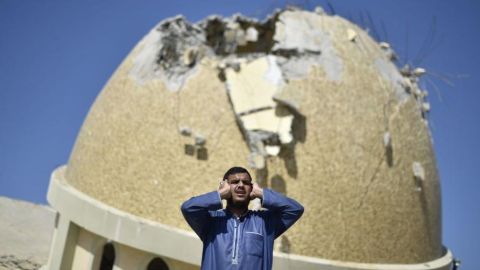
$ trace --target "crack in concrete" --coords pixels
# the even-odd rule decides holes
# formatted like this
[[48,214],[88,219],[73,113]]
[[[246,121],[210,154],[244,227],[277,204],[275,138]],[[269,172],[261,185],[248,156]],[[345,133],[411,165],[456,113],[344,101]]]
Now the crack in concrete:
[[365,198],[367,197],[370,191],[370,188],[372,184],[375,180],[377,175],[379,172],[381,167],[385,160],[386,153],[383,153],[381,158],[379,160],[372,175],[369,180],[366,188],[360,199],[360,200],[359,204],[355,207],[355,210],[357,210],[361,208],[363,206]]

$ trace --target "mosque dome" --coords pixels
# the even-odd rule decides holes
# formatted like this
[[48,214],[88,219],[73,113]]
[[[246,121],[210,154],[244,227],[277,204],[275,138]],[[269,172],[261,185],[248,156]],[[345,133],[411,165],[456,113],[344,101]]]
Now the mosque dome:
[[441,242],[440,189],[433,147],[426,117],[429,109],[425,93],[416,84],[424,70],[399,70],[395,65],[393,52],[388,44],[377,42],[358,26],[338,16],[287,8],[262,21],[238,16],[223,18],[213,16],[193,25],[180,16],[161,22],[144,37],[121,64],[96,99],[80,131],[65,172],[65,180],[78,190],[99,201],[133,215],[154,221],[170,227],[190,231],[180,212],[181,203],[192,196],[215,190],[224,172],[232,166],[242,166],[250,169],[255,180],[265,187],[274,189],[298,200],[305,208],[304,216],[278,241],[277,250],[286,253],[351,262],[408,264],[425,262],[441,257],[445,252]]

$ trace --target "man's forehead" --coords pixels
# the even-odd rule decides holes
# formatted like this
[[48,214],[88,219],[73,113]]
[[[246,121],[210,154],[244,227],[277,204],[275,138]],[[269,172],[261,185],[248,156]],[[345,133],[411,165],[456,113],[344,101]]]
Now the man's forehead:
[[246,173],[237,173],[233,174],[230,174],[228,177],[229,180],[235,180],[233,179],[244,180],[251,180],[250,176]]

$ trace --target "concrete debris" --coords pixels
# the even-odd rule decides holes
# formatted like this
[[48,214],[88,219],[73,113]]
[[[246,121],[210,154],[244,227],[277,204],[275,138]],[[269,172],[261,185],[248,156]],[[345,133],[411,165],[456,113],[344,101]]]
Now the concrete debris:
[[277,63],[277,57],[273,56],[267,56],[268,68],[267,72],[265,73],[264,78],[265,80],[270,82],[275,85],[277,89],[282,87],[284,85],[284,81],[282,71]]
[[270,38],[264,38],[265,36],[269,37],[274,30],[274,20],[276,13],[269,18],[264,22],[260,22],[256,20],[239,15],[235,15],[230,18],[223,18],[216,16],[212,16],[199,23],[199,26],[205,31],[206,43],[213,51],[218,56],[226,56],[234,54],[259,53],[265,53],[269,52],[273,44],[273,40]]
[[420,97],[422,96],[422,92],[418,87],[416,84],[415,87],[414,86],[412,92],[415,96],[416,97]]
[[380,42],[379,44],[382,49],[389,49],[391,48],[389,43],[385,42]]
[[400,69],[400,73],[405,77],[408,77],[413,79],[418,80],[418,78],[426,73],[426,70],[423,68],[418,67],[413,69],[407,64]]
[[[429,125],[429,124],[428,120],[424,119],[423,118],[423,122],[426,127],[430,126]],[[433,138],[431,138],[431,141],[433,145]]]
[[265,148],[267,154],[271,156],[277,156],[279,153],[281,148],[279,147],[281,146],[275,145],[266,145]]
[[277,62],[282,71],[282,73],[286,80],[293,80],[302,78],[308,75],[309,71],[312,66],[320,61],[318,56],[309,55],[304,57],[292,57],[286,58],[288,57],[277,56]]
[[[293,115],[288,112],[281,115],[277,115],[277,107],[281,106],[275,101],[274,96],[279,88],[284,84],[281,71],[276,63],[275,56],[268,56],[259,58],[249,63],[242,63],[241,71],[237,72],[227,69],[225,70],[229,96],[236,114],[244,130],[248,131],[248,134],[254,134],[258,132],[265,132],[272,135],[267,137],[263,136],[262,141],[272,136],[277,136],[279,144],[285,144],[290,143],[293,139],[291,132],[291,127],[293,119]],[[261,149],[261,153],[265,156],[265,149]],[[254,140],[249,143],[255,144],[258,142]],[[245,84],[246,80],[251,83]]]
[[422,165],[418,162],[413,162],[412,167],[413,172],[415,180],[416,180],[416,189],[417,191],[421,191],[423,183],[421,182],[425,181],[425,171]]
[[231,67],[235,72],[239,72],[240,70],[241,65],[240,64],[238,61],[231,61],[233,62],[229,62],[229,65],[228,63],[227,67]]
[[386,131],[388,132],[385,132],[383,138],[384,146],[387,148],[391,148],[392,146],[392,142],[390,132]]
[[412,82],[411,82],[410,78],[404,78],[402,82],[402,85],[407,93],[411,93],[413,88]]
[[195,137],[195,145],[198,146],[204,146],[206,144],[206,140],[202,135],[196,134]]
[[245,39],[246,37],[246,41],[250,42],[254,42],[258,41],[258,31],[254,28],[256,27],[251,26],[247,28],[246,34]]
[[184,61],[184,65],[190,67],[194,65],[197,57],[198,55],[198,50],[195,48],[189,48],[185,51],[183,59]]
[[[312,65],[316,64],[324,68],[329,80],[340,81],[343,70],[343,64],[332,44],[330,36],[321,30],[321,15],[314,13],[290,8],[284,11],[278,11],[263,22],[237,15],[226,19],[216,16],[212,16],[197,24],[188,23],[182,16],[163,21],[142,40],[143,45],[136,57],[130,75],[142,84],[149,80],[156,79],[162,80],[170,91],[178,91],[190,76],[196,72],[198,63],[204,56],[224,57],[250,54],[250,58],[260,54],[270,53],[287,58],[281,62],[280,66],[286,79],[294,79],[307,75]],[[296,59],[288,61],[292,56]]]
[[307,11],[285,11],[280,14],[275,26],[275,31],[274,40],[276,41],[272,51],[287,50],[285,51],[294,50],[301,53],[306,52],[319,52],[322,44],[322,40],[328,35],[319,27],[314,27],[321,24],[321,16]]
[[419,77],[425,74],[426,72],[427,71],[423,68],[418,67],[413,70],[413,75],[417,77]]
[[238,59],[234,59],[228,58],[219,63],[217,67],[219,71],[223,73],[227,68],[230,68],[237,72],[239,72],[241,67],[241,63],[242,61]]
[[[300,105],[301,97],[288,86],[289,81],[303,78],[308,75],[314,65],[323,69],[327,80],[340,82],[344,72],[344,61],[338,54],[333,42],[334,36],[324,28],[326,15],[322,7],[316,7],[314,13],[290,7],[284,10],[277,11],[262,22],[239,15],[226,18],[211,16],[196,24],[191,24],[180,16],[162,22],[142,40],[142,45],[135,59],[130,75],[140,83],[153,79],[161,79],[170,91],[177,91],[197,71],[199,64],[204,57],[214,58],[218,64],[219,78],[225,82],[231,103],[239,124],[251,151],[250,162],[253,168],[264,169],[266,156],[278,156],[284,146],[294,143],[292,128],[294,116],[302,116]],[[426,94],[420,90],[417,84],[420,76],[427,72],[422,68],[411,69],[408,65],[399,71],[393,62],[398,58],[388,42],[379,42],[380,49],[386,54],[375,60],[374,64],[383,79],[389,83],[400,102],[414,96],[424,119],[431,106],[425,101]],[[185,154],[193,155],[206,144],[206,139],[196,134],[194,142],[185,146]],[[351,42],[356,42],[359,37],[359,30],[355,28],[346,28],[346,38]],[[391,134],[387,131],[384,135],[384,144],[391,158]],[[182,136],[190,136],[194,133],[187,127],[179,129]]]
[[357,33],[353,30],[349,28],[347,30],[347,39],[352,42],[355,42],[356,36],[357,38]]
[[249,62],[245,61],[240,62],[240,71],[236,71],[226,65],[224,72],[229,96],[233,109],[250,148],[251,154],[249,158],[250,167],[260,170],[266,166],[266,156],[277,156],[280,152],[283,146],[289,144],[293,141],[292,126],[294,116],[285,104],[289,101],[282,102],[275,98],[276,94],[280,93],[285,83],[281,70],[277,63],[277,57],[272,55],[268,55]]
[[379,44],[380,48],[384,51],[387,57],[390,61],[396,61],[398,58],[392,47],[391,47],[389,43],[385,42],[380,42]]
[[[330,35],[322,30],[322,16],[314,13],[299,10],[291,11],[288,10],[280,13],[275,24],[275,33],[273,38],[275,43],[272,49],[273,52],[288,57],[286,58],[297,57],[294,61],[280,61],[279,63],[284,74],[287,79],[296,78],[307,75],[310,68],[313,64],[319,65],[324,69],[328,79],[335,81],[340,81],[343,73],[343,62],[337,53],[332,43]],[[302,66],[300,74],[296,70]]]
[[254,168],[258,170],[264,169],[266,165],[265,162],[265,157],[262,155],[258,153],[251,153],[249,159],[250,167]]
[[234,53],[236,49],[237,46],[244,46],[247,42],[244,31],[237,22],[231,21],[227,21],[226,25],[225,26],[225,30],[223,36],[225,44],[225,51],[228,53]]
[[325,13],[324,9],[320,6],[316,6],[318,7],[315,7],[314,12],[317,14],[321,15],[325,14]]
[[418,107],[422,114],[421,114],[425,121],[427,114],[430,110],[430,104],[427,102],[428,92],[419,88],[419,77],[426,73],[426,70],[423,68],[417,68],[413,69],[407,64],[399,70],[400,74],[404,77],[403,86],[404,84],[405,89],[408,93],[413,95],[417,103]]
[[393,152],[393,148],[391,135],[389,131],[388,131],[384,133],[383,140],[384,145],[385,149],[385,155],[388,166],[391,167],[394,165]]
[[191,136],[192,132],[191,128],[187,127],[180,127],[179,130],[180,134],[184,136]]
[[429,112],[430,110],[430,104],[428,102],[424,102],[422,105],[422,108],[423,112]]
[[130,73],[130,75],[142,84],[149,80],[156,79],[161,79],[170,91],[178,91],[189,77],[194,73],[196,64],[202,56],[202,51],[207,54],[209,49],[204,45],[205,41],[205,36],[203,30],[197,26],[189,23],[181,16],[171,19],[163,21],[142,40],[143,47],[134,60],[134,65]]
[[399,71],[402,75],[403,76],[407,78],[413,77],[412,76],[412,74],[410,66],[407,64],[405,65],[401,68],[400,67]]

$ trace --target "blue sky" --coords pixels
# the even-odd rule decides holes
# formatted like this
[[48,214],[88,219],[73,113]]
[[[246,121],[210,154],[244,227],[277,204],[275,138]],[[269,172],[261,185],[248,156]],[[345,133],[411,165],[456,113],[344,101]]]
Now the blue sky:
[[[50,0],[0,0],[0,195],[45,204],[50,172],[58,166],[66,163],[78,132],[91,104],[110,76],[138,41],[160,20],[179,14],[194,22],[212,14],[230,15],[237,12],[250,16],[263,18],[275,8],[291,3],[310,9],[320,4],[329,12],[327,1],[224,1],[200,1],[190,0],[164,1],[84,0],[80,1]],[[336,14],[348,17],[370,29],[371,34],[391,43],[400,57],[400,62],[426,68],[428,73],[423,81],[425,88],[429,90],[432,109],[430,119],[442,188],[443,212],[443,241],[463,262],[462,269],[473,270],[480,269],[479,255],[480,251],[480,158],[478,154],[480,147],[480,108],[477,104],[480,100],[479,85],[480,1],[469,0],[405,0],[401,1],[369,0],[330,0]]]

